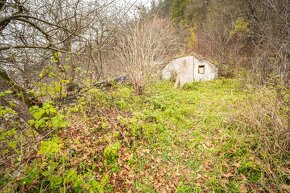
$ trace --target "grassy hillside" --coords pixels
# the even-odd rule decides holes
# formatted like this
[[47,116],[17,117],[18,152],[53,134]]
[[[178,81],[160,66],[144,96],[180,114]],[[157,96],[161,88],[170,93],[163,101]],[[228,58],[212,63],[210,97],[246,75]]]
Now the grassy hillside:
[[[33,153],[25,156],[26,161],[22,171],[16,179],[7,174],[0,182],[4,190],[17,190],[21,192],[156,192],[280,192],[289,189],[289,164],[289,156],[286,148],[272,137],[276,126],[271,124],[273,116],[283,124],[286,118],[281,109],[276,112],[272,108],[280,105],[271,103],[274,93],[269,89],[264,88],[252,89],[242,85],[237,79],[223,79],[214,81],[193,83],[187,85],[182,89],[174,89],[172,82],[159,82],[150,86],[142,96],[136,96],[133,89],[129,86],[117,86],[108,90],[91,89],[78,98],[77,102],[63,107],[58,113],[66,116],[66,122],[59,118],[57,124],[70,124],[66,129],[58,128],[53,138],[41,142]],[[280,142],[284,140],[279,138]]]

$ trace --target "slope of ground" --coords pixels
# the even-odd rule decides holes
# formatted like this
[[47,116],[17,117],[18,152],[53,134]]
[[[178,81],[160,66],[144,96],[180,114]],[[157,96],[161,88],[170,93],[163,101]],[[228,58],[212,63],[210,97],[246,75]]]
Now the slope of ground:
[[[131,86],[117,86],[109,90],[90,89],[77,99],[78,101],[63,108],[62,112],[70,123],[69,127],[65,129],[60,129],[49,139],[41,142],[35,150],[24,156],[22,168],[16,179],[9,175],[5,176],[0,182],[3,191],[17,190],[21,192],[159,192],[281,192],[289,190],[289,155],[283,151],[268,151],[268,149],[279,147],[279,142],[264,144],[271,134],[270,130],[262,130],[254,133],[255,128],[272,128],[273,116],[282,125],[285,117],[276,115],[273,110],[264,110],[268,105],[272,95],[271,91],[262,90],[262,96],[267,98],[260,98],[257,92],[241,85],[239,81],[232,79],[219,79],[221,80],[188,84],[182,89],[174,89],[172,82],[159,82],[149,86],[143,96],[136,96]],[[246,118],[259,115],[260,119],[256,119],[250,124],[251,119],[240,119],[238,115],[246,106],[249,110],[242,113]],[[248,101],[253,101],[254,105],[261,103],[261,112],[254,108]],[[52,124],[64,124],[59,117]],[[270,134],[262,137],[266,131]],[[269,147],[266,151],[263,146]]]
[[234,111],[235,104],[250,94],[242,91],[240,86],[236,80],[219,80],[214,82],[194,83],[189,85],[183,90],[174,90],[170,84],[165,86],[155,85],[150,92],[151,94],[150,99],[154,107],[151,112],[145,112],[149,109],[144,110],[144,114],[160,123],[163,128],[162,132],[149,139],[150,141],[146,147],[142,147],[136,152],[142,152],[142,148],[147,150],[146,154],[140,153],[138,161],[140,172],[140,179],[136,182],[136,186],[140,191],[149,192],[153,192],[156,190],[162,192],[168,192],[176,190],[176,192],[201,192],[205,191],[214,192],[232,192],[247,191],[247,186],[251,186],[255,189],[262,176],[262,172],[251,151],[238,131],[228,129],[226,121],[227,115]]
[[264,162],[256,155],[255,148],[249,141],[255,139],[253,136],[247,135],[243,132],[231,127],[234,121],[229,118],[240,109],[243,102],[257,96],[254,93],[243,91],[243,88],[237,80],[218,80],[200,83],[193,83],[186,86],[185,89],[173,89],[171,83],[162,83],[154,85],[148,90],[147,102],[150,106],[137,111],[140,126],[143,131],[142,135],[147,139],[145,144],[137,140],[135,146],[134,163],[132,166],[136,172],[137,178],[134,182],[134,187],[141,192],[235,192],[262,191],[276,192],[280,187],[268,171],[270,166],[262,163]]

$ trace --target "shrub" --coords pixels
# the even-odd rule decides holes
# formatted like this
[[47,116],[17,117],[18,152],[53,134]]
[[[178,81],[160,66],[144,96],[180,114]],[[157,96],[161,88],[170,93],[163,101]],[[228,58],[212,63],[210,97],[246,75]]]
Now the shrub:
[[43,107],[35,106],[31,107],[29,110],[32,115],[33,115],[34,119],[29,121],[30,125],[36,126],[35,127],[36,129],[40,129],[42,131],[49,129],[53,129],[53,130],[61,128],[64,128],[68,126],[68,124],[64,119],[64,115],[61,114],[57,112],[56,108],[52,105],[52,102],[46,102],[41,106]]
[[118,71],[128,74],[133,84],[136,94],[142,94],[146,86],[151,82],[159,78],[160,64],[167,56],[172,54],[176,52],[179,46],[178,40],[178,36],[175,31],[173,27],[168,20],[154,16],[155,17],[143,20],[137,20],[136,22],[128,24],[125,30],[120,31],[120,34],[118,34],[118,39],[116,47],[114,50],[115,60],[116,65],[119,69]]
[[[238,105],[233,108],[237,109],[227,118],[229,129],[235,129],[239,131],[241,135],[246,136],[245,141],[251,148],[267,167],[273,167],[273,170],[267,170],[269,176],[275,180],[280,180],[278,176],[280,175],[278,169],[280,167],[284,167],[290,153],[290,134],[287,125],[287,109],[283,103],[276,99],[275,91],[267,88],[261,88],[252,92],[254,93],[246,100],[241,100]],[[245,166],[244,169],[248,170],[249,166]]]

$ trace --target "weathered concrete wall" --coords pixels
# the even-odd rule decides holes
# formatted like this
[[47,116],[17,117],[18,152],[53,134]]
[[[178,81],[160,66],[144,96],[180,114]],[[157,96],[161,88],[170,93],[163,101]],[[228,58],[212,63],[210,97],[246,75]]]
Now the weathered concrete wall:
[[163,69],[161,73],[162,75],[162,79],[166,80],[170,80],[171,79],[175,77],[173,76],[177,76],[177,73],[179,70],[180,61],[179,63],[180,58],[178,58],[173,60],[167,65],[166,65],[164,69]]
[[[218,75],[218,69],[212,64],[205,60],[194,57],[193,59],[194,67],[193,71],[194,81],[204,81],[216,79]],[[198,70],[198,69],[200,66],[204,66],[204,74],[199,73]]]
[[192,82],[194,74],[193,73],[193,57],[184,57],[178,62],[180,62],[178,71],[177,72],[177,77],[176,82],[178,82],[179,83],[174,85],[177,87],[178,86],[182,87],[185,84],[189,82]]
[[176,77],[179,73],[182,66],[183,61],[186,61],[186,64],[190,64],[190,62],[193,66],[193,57],[191,56],[186,56],[188,57],[183,57],[172,60],[162,71],[162,79],[168,80],[174,77],[174,76]]

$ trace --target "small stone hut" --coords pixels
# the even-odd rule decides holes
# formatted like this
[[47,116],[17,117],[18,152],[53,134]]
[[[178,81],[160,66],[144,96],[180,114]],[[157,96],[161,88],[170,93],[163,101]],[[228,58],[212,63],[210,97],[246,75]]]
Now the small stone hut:
[[181,86],[179,87],[181,87],[186,83],[197,81],[204,81],[216,79],[218,75],[218,70],[214,65],[207,61],[201,58],[194,56],[184,56],[186,57],[181,57],[173,60],[167,65],[165,67],[162,71],[162,79],[163,79],[167,80],[176,78],[175,81],[175,87]]

